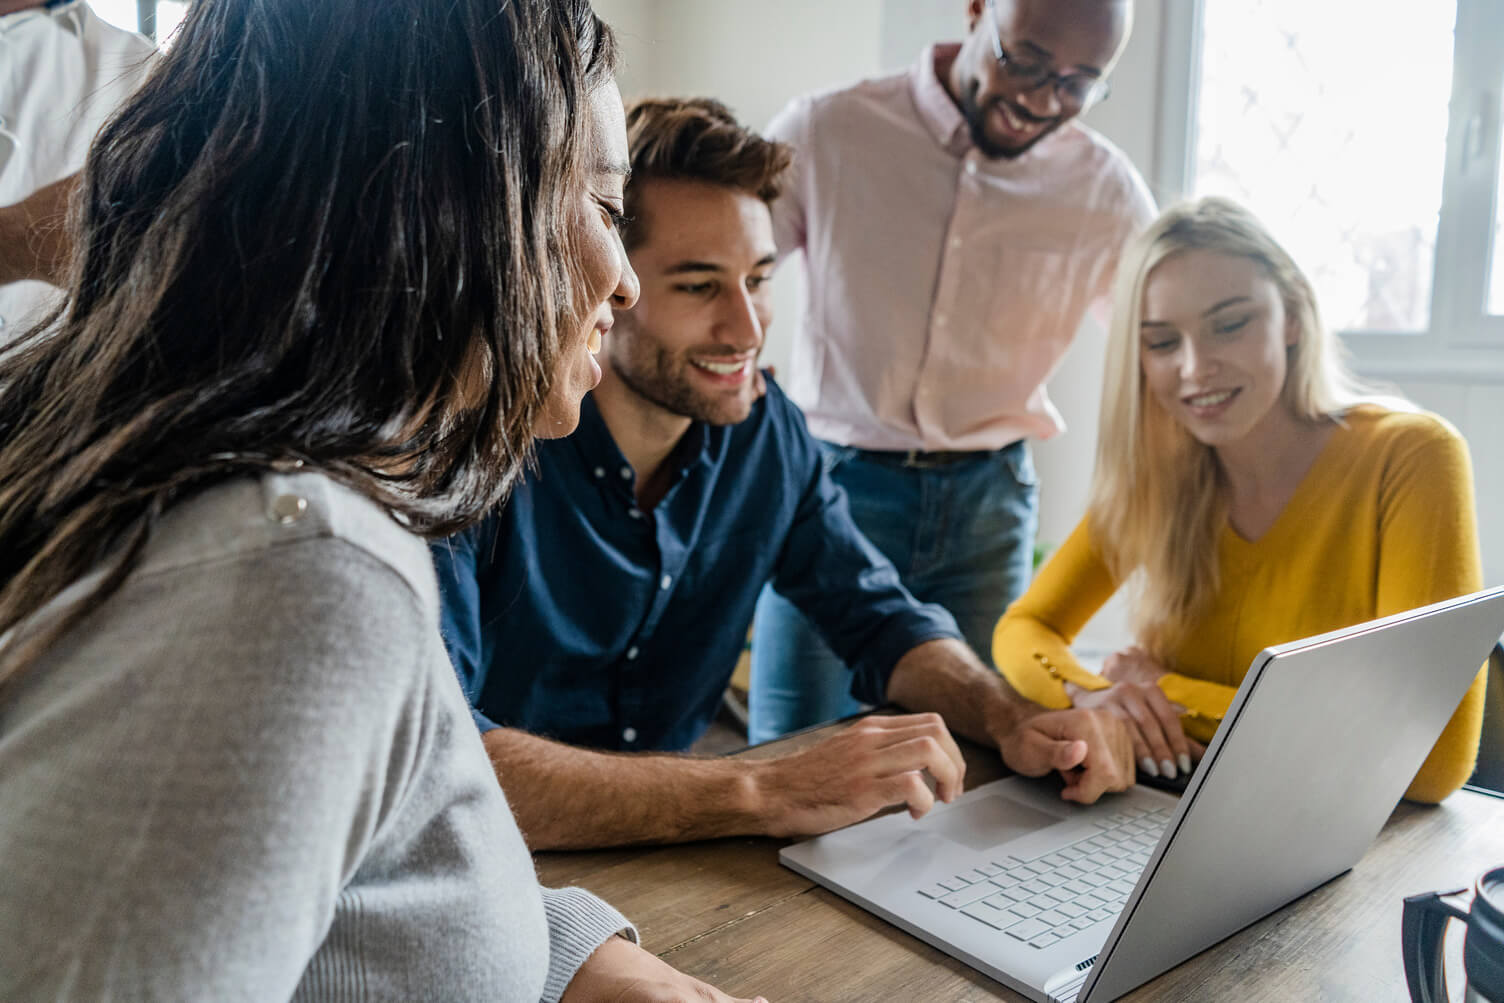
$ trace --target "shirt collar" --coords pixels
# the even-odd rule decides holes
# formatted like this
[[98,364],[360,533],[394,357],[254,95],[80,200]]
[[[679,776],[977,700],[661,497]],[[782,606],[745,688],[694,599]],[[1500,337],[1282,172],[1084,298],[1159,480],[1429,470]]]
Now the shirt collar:
[[674,455],[680,464],[681,477],[697,464],[711,462],[711,440],[710,427],[703,421],[694,421],[676,448]]
[[926,48],[911,70],[911,89],[919,117],[937,144],[951,153],[960,154],[971,145],[969,127],[937,71],[937,63],[951,64],[961,49],[960,43],[939,43]]
[[[626,466],[626,461],[600,412],[591,393],[582,398],[579,427],[570,437],[577,447],[583,460],[589,465],[602,467],[612,472]],[[705,422],[694,421],[671,454],[671,458],[678,465],[680,477],[696,464],[711,461],[711,432]]]

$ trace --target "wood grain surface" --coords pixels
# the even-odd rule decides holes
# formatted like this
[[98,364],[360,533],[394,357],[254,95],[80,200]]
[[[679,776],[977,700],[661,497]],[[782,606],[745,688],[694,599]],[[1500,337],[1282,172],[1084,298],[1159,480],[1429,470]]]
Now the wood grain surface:
[[[935,1003],[1024,999],[1005,987],[778,864],[779,840],[743,838],[634,850],[537,854],[535,859],[544,885],[582,885],[612,902],[637,924],[646,946],[674,965],[736,996],[763,995],[773,1002],[888,1001]],[[1134,1001],[1377,1001],[1406,999],[1399,936],[1402,899],[1410,894],[1470,884],[1483,869],[1504,863],[1504,800],[1463,791],[1434,808],[1401,803],[1356,868],[1170,971],[1125,998]],[[994,753],[963,742],[969,788],[1008,775]],[[820,739],[823,729],[742,752],[746,756],[773,755]],[[1460,932],[1453,923],[1448,967],[1460,985]]]

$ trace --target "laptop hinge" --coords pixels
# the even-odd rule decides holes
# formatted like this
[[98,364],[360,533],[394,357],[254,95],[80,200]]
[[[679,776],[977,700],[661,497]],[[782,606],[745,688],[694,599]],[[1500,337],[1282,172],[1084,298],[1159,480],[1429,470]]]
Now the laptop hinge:
[[1062,985],[1052,988],[1046,988],[1046,994],[1052,1003],[1076,1003],[1080,992],[1092,967],[1098,956],[1088,958],[1074,966],[1075,973]]

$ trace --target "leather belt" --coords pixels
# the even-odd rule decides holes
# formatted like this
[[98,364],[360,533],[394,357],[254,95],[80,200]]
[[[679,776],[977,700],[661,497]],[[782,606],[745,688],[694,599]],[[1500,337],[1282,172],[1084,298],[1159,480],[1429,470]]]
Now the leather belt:
[[893,451],[857,449],[857,453],[862,459],[882,465],[915,469],[930,469],[992,457],[999,451],[993,450],[956,451],[925,451],[921,450]]

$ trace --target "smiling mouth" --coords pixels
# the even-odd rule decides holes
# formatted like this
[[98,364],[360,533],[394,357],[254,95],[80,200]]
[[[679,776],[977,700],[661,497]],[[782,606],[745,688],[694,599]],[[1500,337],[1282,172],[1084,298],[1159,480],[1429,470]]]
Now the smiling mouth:
[[1035,117],[1013,107],[1007,102],[1003,100],[997,100],[993,106],[1006,127],[1015,134],[1029,135],[1041,130],[1050,120]]
[[745,359],[729,362],[713,362],[706,360],[690,359],[691,365],[719,376],[731,376],[740,373],[747,367],[749,360]]
[[1230,401],[1239,392],[1238,388],[1229,390],[1212,391],[1183,398],[1184,403],[1190,407],[1198,409],[1213,408]]

